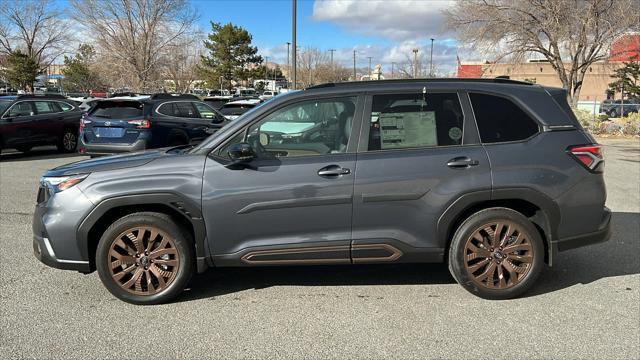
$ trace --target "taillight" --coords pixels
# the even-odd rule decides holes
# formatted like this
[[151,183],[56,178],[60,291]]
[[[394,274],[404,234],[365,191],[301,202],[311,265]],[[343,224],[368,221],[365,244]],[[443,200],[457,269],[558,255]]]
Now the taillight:
[[573,146],[568,149],[569,152],[574,158],[588,169],[595,172],[601,172],[604,163],[603,152],[601,145],[594,144],[596,145],[583,145]]
[[87,120],[87,112],[83,112],[80,120],[79,129],[82,130],[84,129],[85,125],[91,123],[91,121],[89,120]]
[[126,122],[130,124],[136,126],[136,128],[143,129],[149,129],[151,125],[151,123],[150,121],[146,119],[141,119],[143,120],[130,120]]

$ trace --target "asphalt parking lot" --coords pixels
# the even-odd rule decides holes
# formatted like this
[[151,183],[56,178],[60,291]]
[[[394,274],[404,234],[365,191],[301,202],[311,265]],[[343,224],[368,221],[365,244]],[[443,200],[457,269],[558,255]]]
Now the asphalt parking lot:
[[534,289],[523,298],[506,301],[486,301],[470,295],[453,281],[445,265],[425,265],[243,269],[212,270],[196,277],[185,294],[172,304],[146,307],[130,305],[117,300],[103,288],[96,273],[88,275],[52,269],[38,262],[32,255],[31,219],[39,176],[45,169],[84,158],[73,156],[61,156],[48,149],[34,151],[31,155],[4,153],[0,156],[0,358],[138,358],[336,358],[594,358],[640,359],[640,141],[636,140],[604,140],[608,194],[607,204],[613,211],[613,238],[607,243],[561,253],[557,266],[544,270]]

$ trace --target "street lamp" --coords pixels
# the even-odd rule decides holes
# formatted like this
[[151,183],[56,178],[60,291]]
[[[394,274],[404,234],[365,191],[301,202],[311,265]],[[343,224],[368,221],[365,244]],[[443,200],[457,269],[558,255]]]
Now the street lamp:
[[292,44],[293,48],[292,65],[292,75],[293,89],[296,89],[296,51],[297,53],[296,44],[296,21],[297,5],[296,0],[292,0]]
[[[287,46],[287,63],[288,75],[289,79],[291,78],[291,74],[290,57],[290,47],[291,43],[290,42],[286,42]],[[287,83],[287,88],[289,88],[289,83]]]
[[412,51],[414,54],[414,61],[413,72],[414,78],[416,78],[418,77],[417,62],[417,55],[419,50],[418,48],[414,48]]
[[431,38],[431,44],[430,61],[430,67],[429,76],[432,77],[433,77],[433,52],[434,38]]
[[368,72],[369,80],[371,80],[371,63],[372,57],[370,56],[368,57],[367,57],[369,62],[368,63]]
[[356,50],[353,50],[353,80],[356,81],[357,74],[356,71]]

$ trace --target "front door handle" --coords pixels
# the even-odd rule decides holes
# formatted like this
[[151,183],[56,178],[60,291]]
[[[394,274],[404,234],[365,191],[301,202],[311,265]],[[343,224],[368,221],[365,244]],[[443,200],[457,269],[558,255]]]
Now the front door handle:
[[447,166],[451,168],[467,168],[471,166],[476,166],[480,163],[476,160],[473,160],[468,157],[464,156],[466,157],[457,157],[452,159],[447,162]]
[[338,165],[329,165],[318,170],[318,175],[322,177],[337,177],[341,175],[346,175],[350,174],[350,169],[347,168],[343,168]]

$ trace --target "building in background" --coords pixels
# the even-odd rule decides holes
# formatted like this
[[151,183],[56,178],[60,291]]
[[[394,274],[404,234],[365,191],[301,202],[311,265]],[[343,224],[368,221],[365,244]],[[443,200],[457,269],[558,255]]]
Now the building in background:
[[[613,43],[607,60],[592,64],[587,70],[579,97],[579,101],[592,103],[601,101],[607,98],[619,97],[621,95],[608,92],[608,84],[614,81],[612,77],[616,69],[623,67],[623,62],[634,61],[640,61],[640,34],[625,34]],[[512,79],[532,82],[543,85],[558,87],[562,86],[557,74],[548,61],[544,60],[530,60],[525,63],[510,64],[506,63],[462,63],[458,60],[457,73],[457,78],[494,78],[498,76],[508,76]]]

